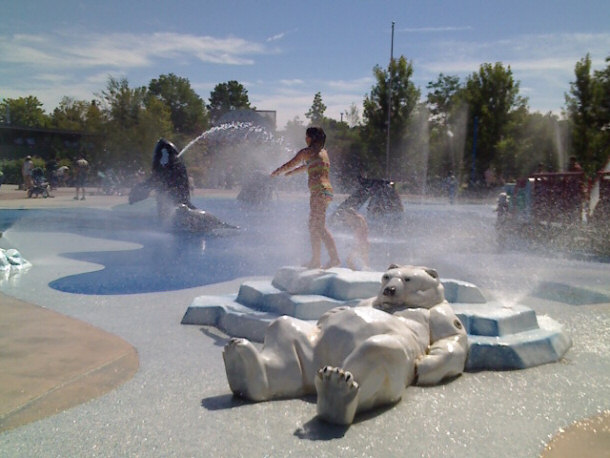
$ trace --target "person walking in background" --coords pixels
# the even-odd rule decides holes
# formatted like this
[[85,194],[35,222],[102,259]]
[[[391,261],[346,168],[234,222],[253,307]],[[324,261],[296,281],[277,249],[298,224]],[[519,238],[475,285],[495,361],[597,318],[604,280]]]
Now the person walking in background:
[[79,159],[75,161],[74,166],[74,177],[76,192],[74,199],[75,201],[79,199],[79,189],[81,189],[82,196],[80,200],[85,200],[85,188],[89,165],[83,155],[80,155]]
[[33,167],[33,162],[31,156],[27,155],[22,167],[22,174],[24,185],[24,190],[28,191],[27,190],[32,187],[32,178],[31,174]]
[[326,135],[321,127],[311,127],[306,130],[306,139],[307,147],[302,149],[290,160],[272,172],[270,176],[277,176],[285,172],[286,176],[305,171],[308,173],[308,185],[310,193],[309,229],[312,254],[311,260],[304,266],[310,268],[321,268],[321,246],[323,242],[331,260],[323,268],[334,267],[340,265],[340,261],[334,240],[326,225],[326,210],[333,197],[333,190],[329,179],[330,169],[330,161],[325,146]]
[[450,172],[446,180],[446,182],[449,198],[450,204],[454,204],[457,193],[458,182],[453,172]]

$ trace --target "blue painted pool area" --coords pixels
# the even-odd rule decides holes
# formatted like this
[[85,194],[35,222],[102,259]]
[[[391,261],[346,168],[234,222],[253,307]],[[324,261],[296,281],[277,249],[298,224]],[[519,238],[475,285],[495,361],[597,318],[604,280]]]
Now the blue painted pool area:
[[[235,196],[206,196],[194,198],[194,204],[228,223],[239,226],[240,230],[214,236],[169,231],[157,221],[155,200],[151,198],[133,205],[123,203],[111,208],[80,207],[18,210],[0,210],[0,231],[5,233],[4,242],[10,241],[12,234],[28,234],[28,244],[18,247],[35,268],[57,262],[55,256],[91,263],[48,281],[51,288],[64,292],[92,295],[115,295],[173,291],[209,285],[248,276],[272,276],[280,267],[299,265],[309,261],[310,251],[308,228],[308,199],[305,193],[284,196],[258,208],[243,205]],[[382,272],[391,263],[439,266],[441,275],[447,278],[478,278],[479,284],[496,286],[498,275],[506,276],[506,267],[484,259],[489,252],[495,250],[494,213],[492,207],[481,205],[416,204],[410,203],[402,216],[389,222],[369,219],[370,269]],[[353,235],[342,226],[330,226],[342,260],[346,258],[353,242]],[[57,237],[47,237],[54,249],[44,250],[45,233],[71,234],[86,237],[84,242],[62,244]],[[327,211],[330,215],[343,199],[337,198]],[[112,242],[127,242],[127,249]],[[502,287],[513,288],[504,279]],[[516,284],[523,285],[520,274]]]
[[[91,251],[70,252],[69,245],[60,256],[101,265],[101,270],[58,278],[50,283],[50,287],[65,292],[95,295],[129,294],[177,290],[221,282],[244,276],[273,274],[280,266],[293,263],[295,259],[305,259],[309,247],[306,230],[306,202],[275,201],[263,209],[244,208],[235,198],[194,199],[195,205],[232,224],[238,225],[242,229],[215,236],[169,231],[160,226],[156,218],[153,199],[138,205],[119,205],[111,210],[90,208],[30,210],[0,210],[0,231],[14,230],[40,233],[42,244],[46,233],[57,232],[91,237]],[[123,241],[142,245],[138,250],[106,251],[96,249],[96,239]]]

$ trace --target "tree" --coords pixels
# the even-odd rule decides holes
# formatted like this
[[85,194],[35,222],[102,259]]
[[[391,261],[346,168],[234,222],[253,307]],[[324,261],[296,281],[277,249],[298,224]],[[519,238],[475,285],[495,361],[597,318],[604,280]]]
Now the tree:
[[305,113],[305,117],[310,120],[310,125],[320,126],[324,119],[324,113],[327,107],[323,104],[321,93],[317,92],[314,97],[312,105],[307,113]]
[[256,109],[250,105],[247,91],[244,86],[236,81],[233,80],[226,83],[217,84],[211,93],[207,107],[213,124],[218,123],[223,114],[231,110],[246,109]]
[[3,100],[0,104],[0,122],[11,125],[23,127],[40,128],[48,127],[49,119],[42,107],[44,105],[36,97],[31,95],[26,97],[20,97],[15,99],[9,98]]
[[[469,136],[465,151],[465,163],[470,165],[472,183],[482,182],[484,178],[484,172],[490,167],[496,167],[497,173],[502,174],[503,163],[507,158],[498,154],[498,146],[500,141],[506,142],[516,126],[522,123],[527,112],[527,99],[519,95],[519,82],[514,80],[510,66],[504,68],[501,63],[492,64],[486,63],[481,65],[479,70],[468,77],[464,88],[460,95],[467,104],[469,109],[468,130]],[[476,140],[476,150],[472,146]],[[477,134],[474,139],[475,125]]]
[[51,116],[51,125],[57,129],[61,129],[77,131],[82,131],[86,130],[87,118],[90,103],[82,100],[76,100],[70,97],[64,96],[61,100],[58,107],[55,108]]
[[427,85],[428,92],[427,97],[427,106],[429,110],[431,122],[437,125],[447,126],[449,122],[449,118],[456,105],[456,100],[462,87],[458,76],[445,75],[441,72],[436,82],[429,82]]
[[456,176],[460,182],[462,175],[461,165],[465,133],[464,128],[466,111],[463,104],[460,100],[460,93],[464,88],[457,76],[445,75],[441,72],[436,81],[432,81],[427,84],[428,91],[426,101],[426,106],[429,112],[429,155],[427,171],[429,178],[433,183],[440,184],[452,171]]
[[572,145],[573,153],[583,164],[590,163],[592,152],[590,147],[594,133],[593,127],[594,111],[594,81],[591,74],[591,60],[588,53],[583,59],[576,63],[575,68],[575,74],[576,80],[570,83],[570,95],[566,95],[566,99],[569,116],[572,124]]
[[363,105],[363,112],[364,124],[361,130],[362,140],[366,149],[364,161],[368,163],[371,173],[383,177],[386,164],[385,156],[386,152],[389,90],[391,79],[391,105],[390,148],[395,165],[405,157],[401,150],[404,139],[409,123],[409,118],[417,103],[420,93],[411,80],[413,73],[412,63],[408,62],[403,55],[397,59],[392,59],[386,71],[379,66],[375,66],[373,70],[377,83],[366,96]]
[[120,166],[126,168],[131,168],[150,164],[153,148],[157,140],[162,137],[171,135],[173,128],[170,109],[164,102],[148,93],[146,87],[130,88],[127,79],[118,80],[110,76],[106,88],[99,96],[103,114],[105,119],[105,133],[106,141],[105,156],[100,159],[110,166]]
[[575,70],[576,81],[570,83],[570,93],[566,96],[567,110],[571,124],[572,142],[572,155],[576,156],[587,173],[593,174],[604,166],[610,150],[610,134],[609,130],[610,120],[610,96],[608,92],[610,88],[610,58],[605,59],[609,64],[605,70],[591,73],[591,60],[588,53],[583,59],[576,63]]
[[171,118],[175,132],[188,135],[198,134],[206,129],[208,121],[204,102],[193,90],[188,79],[179,77],[171,73],[167,75],[160,75],[158,79],[151,80],[148,87],[148,93],[162,101],[169,107],[171,114]]

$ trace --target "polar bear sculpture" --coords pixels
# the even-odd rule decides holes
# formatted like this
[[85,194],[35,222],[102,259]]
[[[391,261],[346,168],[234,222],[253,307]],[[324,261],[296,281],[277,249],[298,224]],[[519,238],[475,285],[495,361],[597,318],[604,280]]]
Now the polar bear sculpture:
[[404,388],[410,384],[429,385],[463,372],[468,350],[468,340],[463,326],[444,298],[444,289],[435,270],[423,267],[391,265],[384,274],[378,296],[364,301],[358,307],[337,307],[324,314],[316,324],[286,316],[274,320],[267,329],[262,350],[258,351],[249,340],[234,338],[225,346],[223,354],[228,381],[231,389],[235,394],[254,401],[293,397],[317,393],[317,411],[319,416],[329,422],[350,425],[356,413],[400,400]]

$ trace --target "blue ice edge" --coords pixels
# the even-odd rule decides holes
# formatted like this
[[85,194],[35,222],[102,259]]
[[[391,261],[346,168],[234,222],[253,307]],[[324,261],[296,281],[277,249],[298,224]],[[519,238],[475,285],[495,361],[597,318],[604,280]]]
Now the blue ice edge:
[[[300,267],[284,267],[277,271],[272,280],[250,281],[242,283],[237,294],[214,296],[199,296],[194,299],[182,318],[182,324],[214,326],[232,337],[244,337],[256,342],[262,342],[268,324],[281,315],[288,315],[299,319],[315,321],[328,310],[338,306],[356,306],[361,300],[378,295],[382,272],[364,272],[341,268],[325,270],[310,270]],[[466,371],[522,369],[559,360],[572,345],[571,339],[564,331],[562,325],[547,316],[537,316],[531,308],[518,304],[506,305],[493,301],[488,301],[475,284],[453,279],[442,279],[446,298],[467,330],[470,348],[466,366]]]

